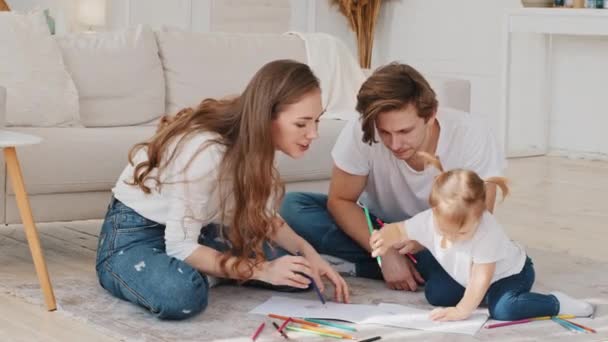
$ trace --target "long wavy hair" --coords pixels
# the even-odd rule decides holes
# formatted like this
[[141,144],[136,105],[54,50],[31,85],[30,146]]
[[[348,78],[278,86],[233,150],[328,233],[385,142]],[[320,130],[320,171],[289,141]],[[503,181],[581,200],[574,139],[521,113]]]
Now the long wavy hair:
[[[286,106],[297,102],[306,95],[320,89],[319,81],[307,65],[291,60],[278,60],[266,64],[254,75],[241,95],[233,98],[219,99],[205,99],[196,109],[184,109],[172,117],[162,117],[156,134],[149,140],[135,145],[129,153],[129,161],[134,167],[132,186],[138,186],[145,194],[152,191],[145,181],[150,180],[158,191],[162,185],[158,176],[174,158],[179,148],[189,137],[204,132],[217,133],[218,137],[208,143],[223,145],[225,152],[219,166],[217,182],[220,196],[221,223],[226,222],[229,226],[222,230],[233,248],[222,255],[221,266],[226,273],[226,263],[231,256],[236,256],[236,262],[230,265],[243,281],[252,276],[254,268],[266,259],[262,245],[277,229],[274,225],[279,203],[284,194],[284,186],[275,165],[275,146],[271,134],[271,124]],[[147,159],[134,166],[135,153],[145,148]],[[171,151],[167,150],[176,141],[176,147]],[[206,148],[202,145],[196,153],[200,153]],[[156,176],[151,172],[157,168]]]
[[435,214],[443,220],[452,223],[457,227],[461,227],[471,220],[478,220],[486,209],[486,192],[488,183],[495,184],[502,192],[503,200],[509,193],[508,180],[503,177],[490,177],[484,180],[474,171],[462,169],[456,169],[445,171],[441,163],[438,158],[425,152],[417,152],[418,156],[422,158],[426,163],[432,165],[441,172],[434,180],[429,198],[429,203]]

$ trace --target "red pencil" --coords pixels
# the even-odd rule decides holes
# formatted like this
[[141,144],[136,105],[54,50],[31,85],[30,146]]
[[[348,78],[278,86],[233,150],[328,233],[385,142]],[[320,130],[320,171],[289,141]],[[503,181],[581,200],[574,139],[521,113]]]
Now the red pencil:
[[[414,264],[417,264],[417,260],[416,259],[411,253],[406,253],[406,254],[409,258]],[[384,226],[384,222],[381,219],[377,218],[376,219],[377,223],[382,227]]]
[[416,258],[410,253],[405,254],[407,255],[414,264],[417,264],[417,262]]
[[285,327],[288,323],[292,321],[292,319],[290,316],[288,319],[284,321],[284,323],[280,326],[279,331],[282,332]]
[[546,316],[536,317],[518,320],[512,321],[501,322],[501,323],[490,324],[484,327],[489,329],[519,324],[543,320],[549,320],[553,317],[556,317],[562,319],[569,318],[573,318],[576,316],[570,315],[560,315],[556,316]]
[[535,320],[531,318],[527,318],[529,319],[524,319],[512,321],[505,322],[492,324],[486,326],[484,327],[488,329],[495,328],[513,325],[531,322]]
[[264,328],[265,327],[265,323],[263,322],[256,330],[252,336],[252,340],[255,341],[260,334]]

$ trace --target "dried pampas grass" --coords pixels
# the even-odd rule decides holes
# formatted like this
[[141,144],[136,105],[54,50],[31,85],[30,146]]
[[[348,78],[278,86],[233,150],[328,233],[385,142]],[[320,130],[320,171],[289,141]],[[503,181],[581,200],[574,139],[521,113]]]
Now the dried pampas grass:
[[0,11],[10,11],[10,9],[8,5],[4,0],[0,0]]
[[331,4],[338,7],[340,12],[348,19],[350,28],[355,32],[357,40],[359,63],[362,68],[369,68],[371,65],[371,61],[374,37],[375,28],[382,0],[330,0]]

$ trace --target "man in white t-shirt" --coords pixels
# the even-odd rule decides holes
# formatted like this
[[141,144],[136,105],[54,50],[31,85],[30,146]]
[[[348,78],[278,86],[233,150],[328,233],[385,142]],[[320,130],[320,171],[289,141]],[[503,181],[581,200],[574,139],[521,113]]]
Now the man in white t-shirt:
[[[287,193],[281,209],[281,215],[293,229],[315,247],[320,253],[344,259],[354,264],[350,272],[357,276],[383,278],[391,289],[416,291],[417,285],[424,282],[425,275],[430,274],[429,269],[441,267],[428,251],[422,251],[417,243],[410,246],[419,262],[415,265],[394,250],[386,254],[382,260],[382,269],[370,255],[369,232],[364,212],[358,203],[368,207],[376,224],[376,217],[386,222],[402,221],[429,208],[428,199],[432,183],[438,171],[431,167],[425,169],[423,160],[417,157],[416,152],[423,151],[438,156],[446,170],[460,168],[473,170],[483,178],[502,175],[507,163],[503,153],[489,129],[479,117],[460,111],[439,109],[435,93],[420,73],[408,65],[393,63],[378,69],[364,82],[357,96],[357,109],[361,117],[348,123],[341,133],[332,151],[334,166],[328,195],[309,193]],[[489,211],[493,210],[496,192],[495,186],[488,186],[487,203]],[[454,281],[444,271],[445,281]]]

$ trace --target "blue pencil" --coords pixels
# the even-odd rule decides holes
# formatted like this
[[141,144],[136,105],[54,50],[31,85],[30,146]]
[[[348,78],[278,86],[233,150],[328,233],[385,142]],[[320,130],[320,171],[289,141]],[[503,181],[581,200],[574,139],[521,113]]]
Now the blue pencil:
[[560,319],[555,317],[551,317],[551,320],[562,326],[564,328],[570,331],[580,332],[578,331],[580,330],[575,329],[573,325],[568,324]]
[[564,325],[568,327],[572,330],[579,332],[587,333],[587,331],[565,320],[556,317],[555,320]]
[[[299,272],[298,273],[309,279],[314,289],[323,305],[327,304],[326,303],[326,301],[320,290],[317,285],[313,278],[303,273]],[[301,253],[299,252],[296,253],[297,256],[301,256]]]
[[321,302],[325,305],[326,303],[325,299],[313,278],[303,273],[299,273],[310,280],[313,287],[313,288],[317,294]]

